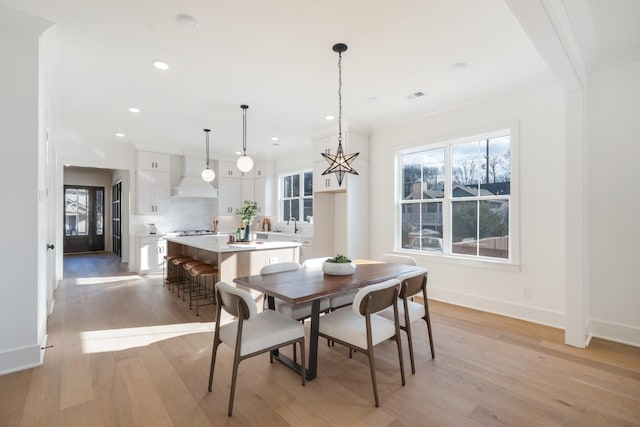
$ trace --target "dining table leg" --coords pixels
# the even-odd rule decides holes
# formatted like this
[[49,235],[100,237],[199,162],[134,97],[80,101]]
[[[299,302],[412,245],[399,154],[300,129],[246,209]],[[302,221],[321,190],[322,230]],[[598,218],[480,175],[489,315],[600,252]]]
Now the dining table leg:
[[318,355],[319,333],[320,302],[320,299],[315,299],[312,303],[310,334],[309,356],[307,370],[307,379],[312,380],[316,377],[317,371]]

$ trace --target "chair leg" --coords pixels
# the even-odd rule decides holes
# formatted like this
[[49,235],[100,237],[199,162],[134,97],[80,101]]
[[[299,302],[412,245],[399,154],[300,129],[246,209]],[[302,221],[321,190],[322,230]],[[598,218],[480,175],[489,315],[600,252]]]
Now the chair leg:
[[232,415],[234,399],[236,384],[237,377],[238,367],[240,360],[240,356],[236,353],[234,356],[232,375],[232,380],[230,392],[229,401],[228,416]]
[[215,342],[218,340],[214,340],[212,352],[210,371],[208,390],[210,393],[212,390],[212,383],[213,379],[215,362],[217,354],[217,348],[220,342]]
[[412,333],[410,324],[409,319],[405,318],[405,325],[407,325],[403,328],[407,335],[408,344],[409,350],[411,369],[412,374],[415,374],[415,369],[414,352],[412,338]]
[[424,320],[426,321],[428,330],[429,339],[430,347],[432,358],[433,360],[435,357],[434,344],[433,340],[431,322],[429,310],[427,301],[425,301],[425,315]]
[[379,408],[379,399],[377,389],[377,385],[374,362],[373,353],[372,349],[369,349],[368,353],[371,375],[373,389],[375,402],[375,406]]
[[397,344],[399,360],[400,368],[401,375],[402,385],[405,386],[405,377],[403,359],[401,344],[400,339],[400,335],[398,334],[395,339]]
[[305,379],[306,375],[305,368],[305,349],[304,340],[299,341],[300,346],[300,350],[301,360],[300,364],[301,368],[302,385],[304,386],[305,384]]

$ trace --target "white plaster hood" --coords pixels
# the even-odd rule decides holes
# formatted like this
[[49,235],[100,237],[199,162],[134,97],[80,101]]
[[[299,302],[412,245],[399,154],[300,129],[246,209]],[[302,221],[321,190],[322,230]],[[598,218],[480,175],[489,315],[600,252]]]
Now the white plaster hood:
[[189,156],[184,156],[183,165],[183,174],[177,186],[172,191],[172,197],[189,197],[212,198],[218,198],[218,193],[217,189],[213,187],[213,183],[208,183],[202,180],[200,173],[204,165],[203,159]]

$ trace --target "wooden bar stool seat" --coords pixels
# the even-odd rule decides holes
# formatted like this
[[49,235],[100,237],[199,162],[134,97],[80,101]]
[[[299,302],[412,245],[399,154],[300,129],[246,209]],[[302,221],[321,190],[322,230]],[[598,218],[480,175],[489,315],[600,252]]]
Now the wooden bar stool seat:
[[177,296],[180,297],[180,289],[185,287],[189,280],[189,279],[184,270],[183,265],[189,262],[195,261],[192,257],[186,256],[172,258],[171,262],[174,267],[174,275],[173,280],[171,280],[169,284],[172,286],[172,292],[173,288],[177,289]]
[[[218,268],[213,265],[204,263],[206,264],[193,266],[189,271],[192,278],[193,286],[190,293],[190,308],[191,306],[191,301],[195,299],[196,307],[196,315],[199,316],[199,307],[202,306],[215,304],[215,283],[218,272]],[[211,301],[203,304],[199,301],[203,300]],[[209,281],[211,284],[211,289],[207,287]],[[211,277],[210,281],[206,280]]]
[[176,266],[172,262],[172,260],[185,257],[185,255],[179,254],[168,254],[163,257],[164,258],[163,269],[163,279],[164,277],[163,287],[167,286],[166,287],[170,289],[171,282],[177,278],[177,271]]

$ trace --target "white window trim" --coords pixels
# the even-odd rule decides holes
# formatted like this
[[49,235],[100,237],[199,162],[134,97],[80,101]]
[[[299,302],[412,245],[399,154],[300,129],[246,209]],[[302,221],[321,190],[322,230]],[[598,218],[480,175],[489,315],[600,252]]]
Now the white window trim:
[[[520,255],[520,169],[519,156],[520,139],[519,124],[516,120],[480,129],[466,131],[455,135],[435,139],[415,141],[409,146],[397,151],[395,158],[395,177],[396,181],[394,203],[394,242],[395,252],[406,254],[416,257],[422,257],[429,258],[429,263],[433,261],[464,266],[496,269],[506,271],[520,271],[521,266]],[[403,154],[424,150],[443,147],[447,148],[454,144],[469,142],[496,137],[504,135],[505,131],[510,132],[511,170],[509,214],[510,238],[510,259],[505,259],[476,256],[469,256],[451,253],[451,241],[447,238],[446,249],[449,253],[432,252],[408,249],[400,247],[402,239],[400,223],[402,219],[400,197],[402,193],[401,158]],[[443,199],[443,229],[450,231],[451,223],[450,203],[444,203],[446,199]],[[445,176],[445,187],[451,189],[451,174],[449,170]],[[445,164],[449,165],[450,150],[445,149]]]
[[[284,218],[283,206],[284,196],[284,177],[295,175],[299,175],[303,176],[305,173],[309,173],[313,174],[313,169],[304,169],[302,170],[285,172],[278,175],[278,198],[277,202],[278,208],[278,221],[282,222],[286,221]],[[296,198],[300,199],[313,199],[313,187],[311,196],[300,196]],[[302,195],[304,192],[303,183],[301,182],[300,190]],[[300,222],[306,222],[306,218],[296,218]],[[303,206],[300,206],[300,212],[303,212]]]

